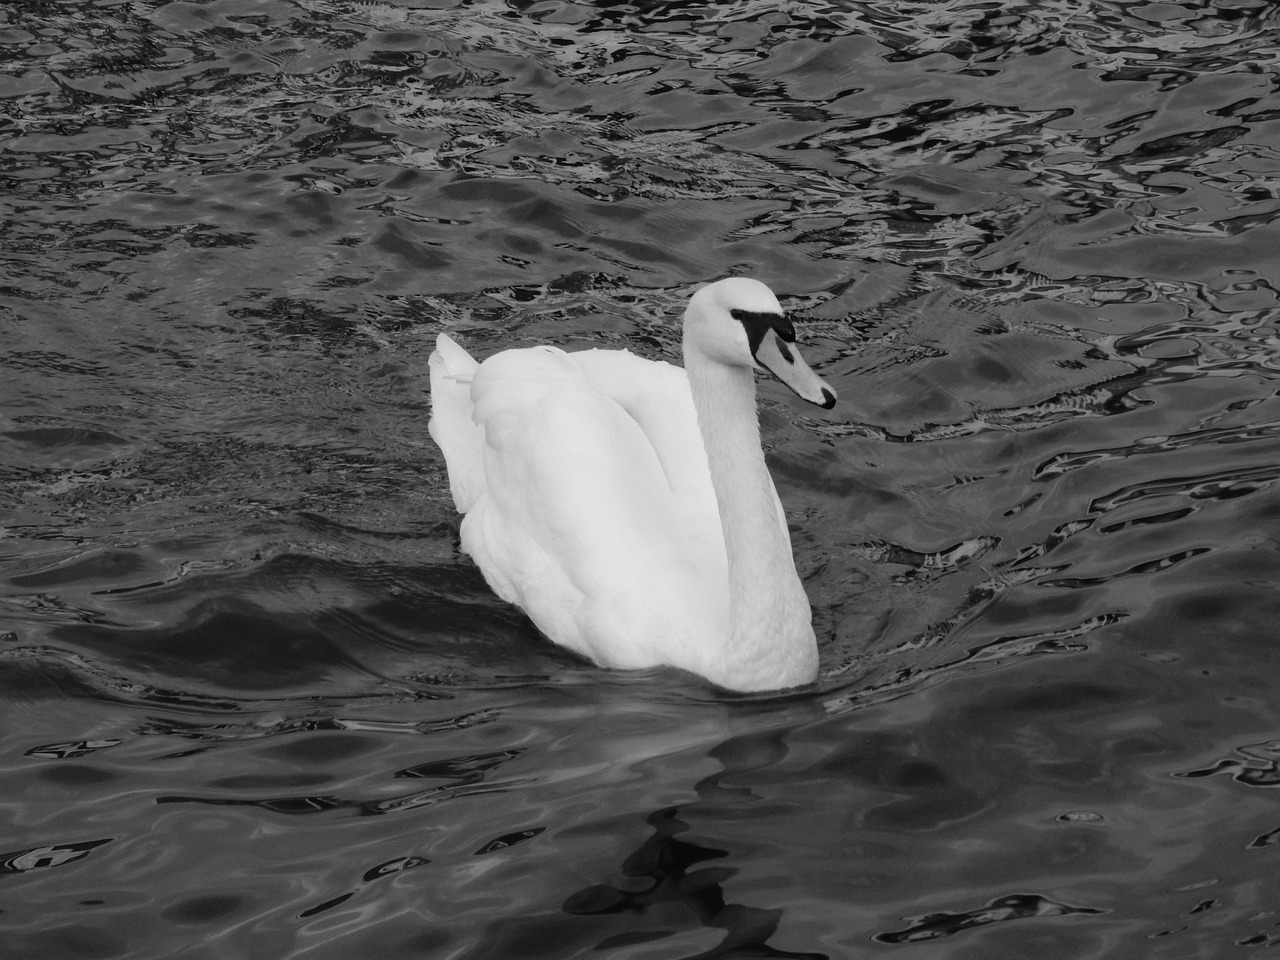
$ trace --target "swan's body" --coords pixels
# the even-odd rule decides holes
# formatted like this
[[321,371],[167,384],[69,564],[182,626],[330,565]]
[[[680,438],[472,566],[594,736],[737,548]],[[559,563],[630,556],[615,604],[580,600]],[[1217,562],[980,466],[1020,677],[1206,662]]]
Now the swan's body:
[[806,400],[830,407],[836,397],[794,352],[792,331],[771,291],[757,281],[735,278],[701,288],[690,301],[684,324],[684,369],[619,351],[593,350],[571,354],[546,346],[504,351],[478,364],[444,333],[430,359],[432,400],[431,434],[444,452],[456,507],[462,513],[461,542],[498,596],[520,606],[548,638],[607,667],[677,666],[734,690],[778,689],[810,682],[817,673],[817,651],[808,602],[795,568],[786,522],[761,450],[752,368],[763,362]]

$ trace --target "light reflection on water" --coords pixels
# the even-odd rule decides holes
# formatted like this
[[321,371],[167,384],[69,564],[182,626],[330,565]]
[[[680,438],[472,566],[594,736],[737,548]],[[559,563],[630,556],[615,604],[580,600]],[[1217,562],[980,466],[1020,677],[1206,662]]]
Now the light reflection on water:
[[[1278,221],[1275,7],[1260,2],[947,4],[226,3],[56,4],[0,10],[0,399],[0,661],[6,954],[11,957],[690,956],[1208,957],[1278,947],[1275,652]],[[775,285],[841,405],[818,416],[765,385],[761,420],[821,638],[823,676],[813,689],[769,697],[728,697],[685,676],[603,673],[550,646],[461,558],[441,460],[425,432],[425,359],[440,328],[484,354],[504,344],[606,345],[673,360],[680,307],[696,285],[740,271]]]

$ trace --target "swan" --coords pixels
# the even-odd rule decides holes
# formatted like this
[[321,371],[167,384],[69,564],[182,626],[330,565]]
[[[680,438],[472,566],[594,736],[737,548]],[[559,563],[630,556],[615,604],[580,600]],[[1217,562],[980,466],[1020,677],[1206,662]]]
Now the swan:
[[452,498],[461,515],[460,542],[497,596],[522,608],[544,636],[604,667],[626,669],[673,665],[733,691],[779,690],[812,682],[817,674],[818,656],[810,606],[796,570],[786,520],[761,449],[754,376],[757,366],[768,370],[805,400],[830,410],[837,396],[806,364],[795,346],[795,331],[772,291],[760,281],[737,276],[703,286],[690,297],[683,319],[683,368],[618,350],[595,349],[571,353],[546,345],[501,351],[479,363],[444,332],[429,359],[431,400],[430,434],[444,455]]

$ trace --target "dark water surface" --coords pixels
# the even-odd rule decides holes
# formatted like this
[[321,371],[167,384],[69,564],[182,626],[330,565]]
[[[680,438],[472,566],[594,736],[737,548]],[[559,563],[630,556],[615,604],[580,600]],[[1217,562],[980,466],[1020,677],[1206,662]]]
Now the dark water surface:
[[[0,13],[0,956],[30,958],[1038,958],[1280,958],[1280,397],[1280,12],[1272,2],[605,2],[41,2],[13,0]],[[765,384],[761,419],[820,634],[823,674],[817,686],[782,696],[730,697],[675,672],[608,673],[559,652],[491,594],[458,547],[441,457],[427,436],[426,356],[444,328],[482,355],[506,344],[609,345],[676,360],[679,310],[694,287],[733,272],[760,276],[795,310],[806,352],[843,400],[824,414]]]

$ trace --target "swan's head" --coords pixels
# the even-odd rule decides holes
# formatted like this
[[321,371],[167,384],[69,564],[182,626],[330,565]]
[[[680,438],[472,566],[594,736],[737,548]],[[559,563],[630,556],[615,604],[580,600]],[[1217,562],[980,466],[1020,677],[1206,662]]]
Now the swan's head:
[[836,402],[836,393],[809,368],[797,349],[795,330],[772,291],[759,280],[736,276],[701,287],[691,298],[684,317],[684,338],[686,351],[693,350],[704,358],[728,365],[767,369],[805,401],[830,409]]

